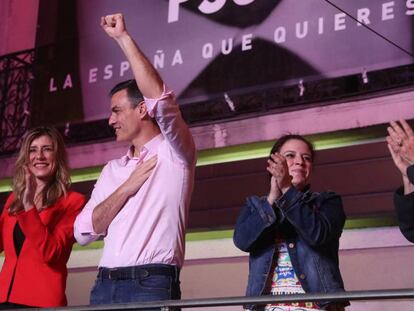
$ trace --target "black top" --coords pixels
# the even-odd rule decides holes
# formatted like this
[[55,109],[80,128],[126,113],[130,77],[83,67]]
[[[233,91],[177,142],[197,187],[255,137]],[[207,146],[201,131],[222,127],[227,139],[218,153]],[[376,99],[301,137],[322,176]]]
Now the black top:
[[[396,211],[400,229],[402,233],[409,241],[414,242],[414,192],[404,195],[404,190],[402,186],[395,191],[394,196],[394,204]],[[407,168],[407,175],[410,182],[414,184],[414,165],[412,165]]]
[[413,185],[414,183],[414,165],[412,165],[408,167],[407,170],[407,175],[409,180]]
[[13,237],[15,249],[17,257],[18,257],[22,248],[25,238],[25,236],[20,227],[18,222],[17,222],[14,228],[13,233]]

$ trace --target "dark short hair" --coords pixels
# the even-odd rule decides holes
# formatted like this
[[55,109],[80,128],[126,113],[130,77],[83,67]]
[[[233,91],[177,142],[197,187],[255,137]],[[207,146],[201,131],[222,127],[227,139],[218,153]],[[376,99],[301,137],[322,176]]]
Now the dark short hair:
[[111,97],[116,93],[122,90],[126,89],[128,98],[131,104],[134,108],[137,107],[138,104],[144,100],[144,96],[143,95],[139,89],[135,80],[134,79],[130,79],[119,83],[117,84],[110,90],[109,95]]
[[311,153],[312,159],[313,161],[315,154],[315,150],[313,144],[302,136],[297,134],[288,134],[281,136],[275,143],[270,152],[269,159],[270,155],[276,152],[279,152],[282,147],[287,141],[292,140],[299,140],[305,143],[308,147]]

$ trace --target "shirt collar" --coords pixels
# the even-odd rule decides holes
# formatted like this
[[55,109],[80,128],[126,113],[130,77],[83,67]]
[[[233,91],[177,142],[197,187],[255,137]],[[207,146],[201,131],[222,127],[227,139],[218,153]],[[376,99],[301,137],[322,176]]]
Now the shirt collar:
[[164,139],[163,135],[160,133],[149,141],[144,145],[140,148],[139,156],[137,157],[134,156],[134,146],[130,146],[126,154],[120,160],[120,164],[124,166],[128,163],[129,160],[134,159],[132,160],[142,161],[147,155],[148,154],[157,154],[157,150],[159,145]]

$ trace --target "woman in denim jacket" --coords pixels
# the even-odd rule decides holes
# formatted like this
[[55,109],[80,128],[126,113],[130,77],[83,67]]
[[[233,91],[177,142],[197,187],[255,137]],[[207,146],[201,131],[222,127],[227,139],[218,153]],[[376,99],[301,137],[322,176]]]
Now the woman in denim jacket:
[[[311,193],[309,184],[312,171],[314,152],[313,145],[300,135],[285,135],[280,138],[272,148],[268,163],[267,170],[270,174],[270,191],[266,198],[254,196],[247,198],[246,204],[238,218],[234,234],[234,243],[240,249],[249,253],[249,276],[246,294],[249,296],[309,293],[331,293],[345,291],[338,263],[339,240],[346,218],[344,213],[340,196],[332,192]],[[252,310],[274,311],[279,310],[343,310],[348,302],[337,303],[329,301],[320,301],[315,303],[309,302],[246,307]]]

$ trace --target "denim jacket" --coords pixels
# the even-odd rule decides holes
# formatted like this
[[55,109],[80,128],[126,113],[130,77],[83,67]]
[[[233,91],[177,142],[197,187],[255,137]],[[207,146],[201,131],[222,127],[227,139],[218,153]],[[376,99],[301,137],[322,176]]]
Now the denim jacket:
[[[331,293],[345,290],[340,272],[338,259],[339,239],[342,232],[346,217],[344,213],[340,196],[332,192],[314,193],[310,191],[301,192],[292,186],[272,207],[265,197],[260,198],[256,196],[249,197],[237,221],[233,239],[236,246],[240,249],[250,253],[249,260],[249,275],[246,296],[256,296],[269,294],[269,289],[266,285],[273,272],[272,267],[276,246],[276,236],[281,235],[286,241],[294,270],[303,288],[306,293]],[[319,307],[324,308],[329,305],[330,301],[321,301],[317,303]],[[263,306],[248,306],[249,309],[260,310]],[[343,304],[348,305],[348,301]]]

